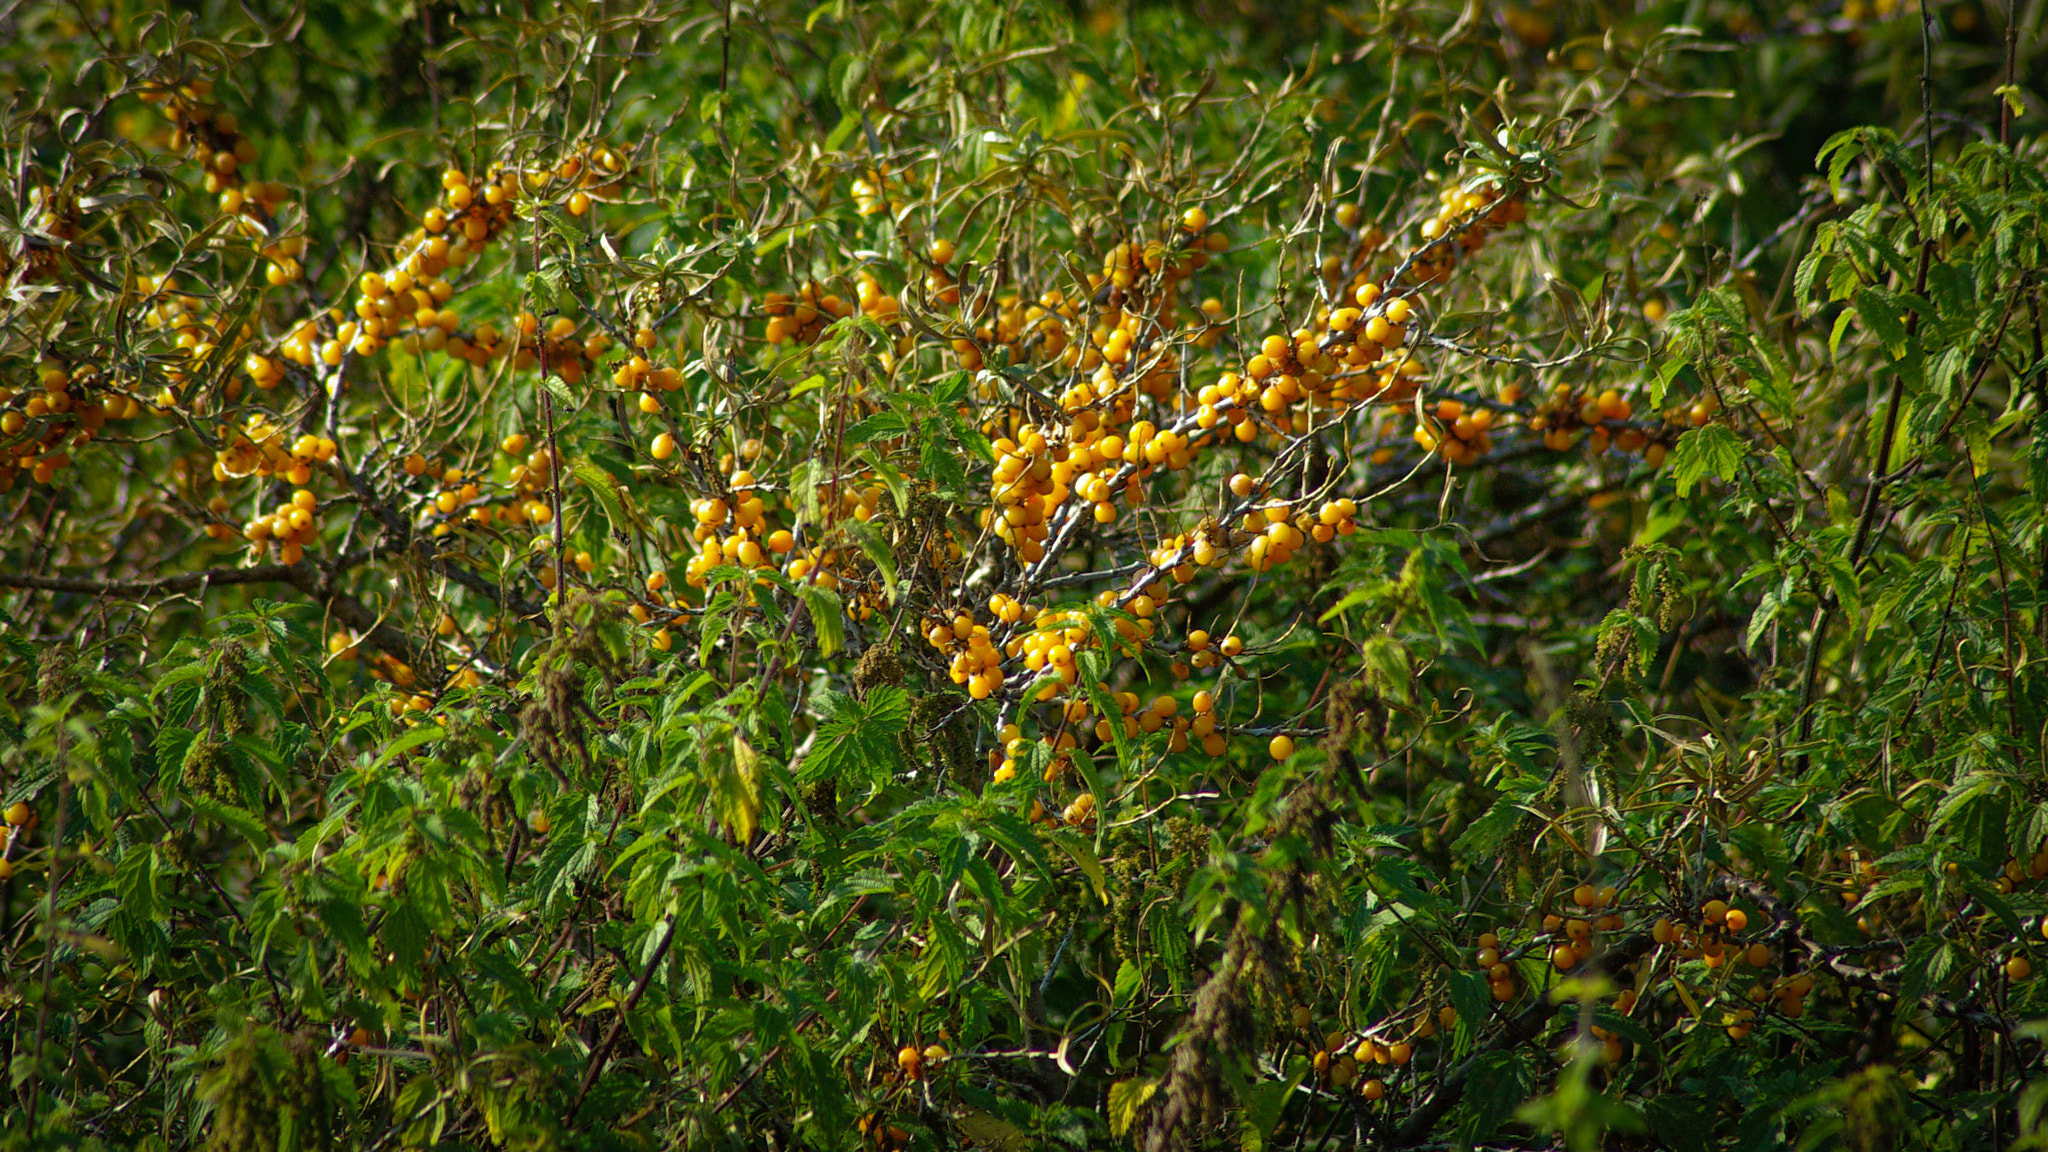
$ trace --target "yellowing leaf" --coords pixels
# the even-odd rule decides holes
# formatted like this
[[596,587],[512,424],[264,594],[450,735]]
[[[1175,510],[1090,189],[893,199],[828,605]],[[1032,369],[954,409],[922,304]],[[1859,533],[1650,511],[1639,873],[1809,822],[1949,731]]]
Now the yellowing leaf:
[[1135,1123],[1138,1111],[1157,1092],[1159,1084],[1156,1079],[1147,1078],[1120,1081],[1111,1085],[1108,1095],[1108,1109],[1111,1132],[1114,1137],[1122,1138],[1131,1130]]

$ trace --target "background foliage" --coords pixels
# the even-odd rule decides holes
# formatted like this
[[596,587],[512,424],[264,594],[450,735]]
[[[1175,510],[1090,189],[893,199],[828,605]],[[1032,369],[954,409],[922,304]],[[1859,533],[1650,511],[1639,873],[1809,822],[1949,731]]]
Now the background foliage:
[[2038,0],[1991,3],[1126,4],[502,5],[473,2],[144,5],[118,0],[1,12],[0,797],[10,829],[0,883],[8,1148],[1277,1147],[2031,1147],[2041,1142],[2042,882],[2048,875],[2048,452],[2041,443],[2044,173]]

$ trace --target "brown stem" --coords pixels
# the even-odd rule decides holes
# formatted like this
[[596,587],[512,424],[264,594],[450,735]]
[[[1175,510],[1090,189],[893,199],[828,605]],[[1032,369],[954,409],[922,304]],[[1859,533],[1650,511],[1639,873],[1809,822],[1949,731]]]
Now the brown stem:
[[[1849,555],[1851,571],[1859,568],[1871,538],[1886,481],[1902,408],[1905,379],[1903,371],[1895,373],[1887,400],[1887,411],[1879,447],[1870,469],[1870,480]],[[1839,605],[1834,596],[1825,597],[1815,614],[1805,660],[1797,740],[1801,745],[1811,738],[1822,653],[1827,630]],[[1923,237],[1913,295],[1924,296],[1933,248],[1932,237]],[[1909,345],[1917,332],[1921,310],[1910,309],[1905,325]]]
[[593,1051],[578,1090],[568,1109],[568,1115],[573,1119],[602,1069],[625,1026],[630,1013],[637,1005],[650,985],[655,972],[672,944],[678,927],[679,919],[671,915],[662,937],[628,999],[618,1012],[602,1041]]

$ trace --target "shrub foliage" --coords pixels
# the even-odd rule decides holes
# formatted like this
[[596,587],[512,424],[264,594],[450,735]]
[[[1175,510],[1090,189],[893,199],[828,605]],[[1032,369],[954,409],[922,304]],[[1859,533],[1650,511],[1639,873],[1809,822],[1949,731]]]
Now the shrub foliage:
[[153,6],[113,0],[1,12],[0,310],[0,917],[9,1148],[2008,1147],[2039,1140],[2048,824],[2048,453],[2042,438],[2048,185],[2033,36],[1999,4],[1649,2],[1052,5],[964,0],[687,5],[458,3]]

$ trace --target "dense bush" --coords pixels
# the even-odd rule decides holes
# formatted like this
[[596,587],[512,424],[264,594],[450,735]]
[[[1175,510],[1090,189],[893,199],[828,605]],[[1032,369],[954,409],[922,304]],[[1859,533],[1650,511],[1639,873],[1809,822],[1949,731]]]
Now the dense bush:
[[2048,458],[2040,44],[1999,5],[1696,3],[1012,5],[965,0],[763,5],[205,3],[174,12],[115,1],[1,11],[0,796],[8,1148],[2009,1147],[2041,1143],[2043,881],[2048,879]]

